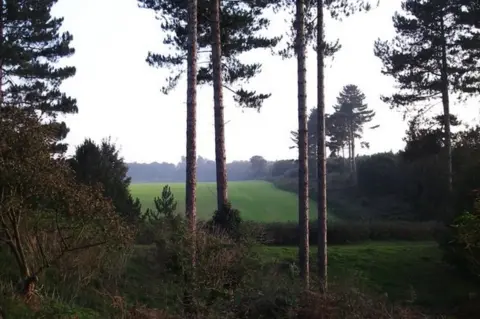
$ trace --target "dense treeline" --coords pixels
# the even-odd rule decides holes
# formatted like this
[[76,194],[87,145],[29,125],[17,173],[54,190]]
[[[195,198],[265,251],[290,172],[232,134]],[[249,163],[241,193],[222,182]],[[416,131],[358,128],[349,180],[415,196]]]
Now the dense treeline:
[[[128,175],[134,183],[157,182],[169,183],[172,182],[185,182],[186,175],[185,171],[186,163],[186,158],[182,157],[181,161],[176,164],[163,162],[161,163],[128,163]],[[269,168],[272,164],[260,156],[254,156],[248,161],[234,161],[227,164],[227,171],[230,181],[236,181],[262,179],[268,178]],[[199,182],[212,182],[216,181],[216,167],[215,161],[199,156],[196,161],[197,169],[197,178]]]
[[[400,219],[433,220],[445,221],[448,196],[448,189],[445,184],[445,172],[442,166],[442,151],[444,147],[442,116],[433,117],[417,116],[410,121],[405,140],[406,144],[405,149],[395,153],[383,153],[355,157],[356,171],[352,172],[350,161],[346,158],[333,155],[327,160],[327,170],[329,207],[336,213],[349,218],[372,218],[376,217]],[[459,213],[466,210],[471,211],[474,200],[474,190],[480,187],[478,180],[480,153],[480,127],[461,128],[462,126],[455,116],[451,116],[451,125],[460,128],[452,137],[452,148],[454,181],[453,194],[454,210]],[[296,191],[295,170],[285,168],[283,177],[273,179],[276,186],[287,190]],[[310,193],[314,199],[316,190],[313,183]]]

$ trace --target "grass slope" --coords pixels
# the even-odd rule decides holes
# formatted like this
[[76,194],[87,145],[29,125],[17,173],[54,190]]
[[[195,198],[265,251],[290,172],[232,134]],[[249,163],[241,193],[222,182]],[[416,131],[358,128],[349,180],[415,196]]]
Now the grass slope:
[[[468,299],[468,293],[475,290],[474,284],[461,277],[442,261],[442,254],[435,242],[373,242],[361,244],[336,246],[328,247],[329,277],[329,282],[334,283],[342,282],[348,284],[354,278],[353,286],[358,287],[381,294],[386,293],[391,301],[405,301],[433,309],[443,308],[447,310],[454,305]],[[298,252],[297,247],[275,247],[263,246],[260,253],[266,261],[275,264],[282,263],[296,263]],[[311,260],[312,273],[316,272],[316,247],[311,247]]]
[[[235,208],[240,210],[243,219],[261,222],[278,222],[297,221],[298,204],[296,195],[289,192],[277,189],[273,184],[263,181],[241,181],[237,182],[229,182],[228,187],[229,198]],[[216,183],[199,183],[197,190],[197,211],[199,218],[206,219],[210,218],[216,207]],[[153,198],[160,195],[162,189],[166,183],[143,183],[141,184],[132,184],[131,189],[132,195],[139,198],[144,208],[153,208]],[[178,211],[183,212],[185,208],[185,183],[168,183],[178,202]],[[310,201],[310,215],[313,219],[316,215],[317,207],[315,201]]]

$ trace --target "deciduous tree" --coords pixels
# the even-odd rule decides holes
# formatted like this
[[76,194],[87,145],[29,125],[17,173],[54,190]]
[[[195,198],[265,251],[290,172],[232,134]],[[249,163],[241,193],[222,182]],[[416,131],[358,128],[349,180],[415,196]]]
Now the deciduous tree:
[[[98,188],[77,182],[64,158],[52,158],[50,151],[51,142],[55,137],[50,128],[41,125],[38,117],[32,113],[14,108],[5,107],[0,118],[0,242],[8,246],[17,263],[22,284],[22,293],[27,294],[32,292],[41,272],[52,265],[65,265],[67,261],[74,262],[79,269],[93,267],[107,257],[108,253],[115,251],[118,255],[118,249],[131,243],[133,233],[117,214],[111,202],[105,198]],[[81,258],[89,253],[96,255],[95,262],[88,258]],[[65,259],[69,256],[76,256],[72,259]]]

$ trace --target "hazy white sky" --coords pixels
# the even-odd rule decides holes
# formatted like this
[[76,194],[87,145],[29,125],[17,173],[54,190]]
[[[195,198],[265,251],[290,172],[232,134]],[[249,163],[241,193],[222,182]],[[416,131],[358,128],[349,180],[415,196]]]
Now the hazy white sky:
[[[79,114],[67,117],[67,123],[71,129],[67,142],[71,145],[70,152],[87,137],[98,141],[109,136],[120,146],[122,154],[127,161],[148,162],[159,161],[176,162],[185,154],[186,100],[186,81],[182,81],[176,90],[166,97],[159,91],[168,72],[150,67],[144,62],[148,51],[162,52],[162,33],[152,11],[138,8],[136,0],[89,0],[75,1],[59,0],[54,13],[65,18],[64,28],[73,34],[76,54],[66,62],[77,66],[77,75],[64,83],[64,91],[78,99]],[[357,84],[366,95],[368,104],[378,113],[373,124],[381,124],[380,128],[365,133],[365,139],[370,142],[371,149],[359,151],[365,153],[394,150],[403,147],[402,139],[406,126],[400,113],[393,111],[379,100],[380,95],[393,91],[393,80],[380,74],[381,63],[373,54],[373,43],[378,38],[389,39],[394,35],[391,17],[400,6],[400,0],[383,0],[379,7],[368,13],[358,14],[341,22],[329,20],[326,25],[327,39],[339,39],[343,48],[328,65],[326,72],[326,94],[327,112],[331,110],[338,93],[345,84]],[[270,52],[257,51],[245,55],[246,61],[260,61],[263,65],[263,73],[249,84],[258,91],[272,93],[272,97],[265,103],[260,113],[253,110],[242,110],[235,106],[229,92],[225,91],[226,147],[228,161],[246,159],[258,154],[270,160],[296,157],[296,150],[291,150],[290,131],[297,128],[296,81],[296,61],[271,56]],[[214,159],[213,94],[211,87],[200,87],[198,97],[198,155]],[[308,94],[309,108],[315,107],[316,98],[316,64],[314,52],[310,52],[307,64]],[[461,118],[472,119],[478,115],[476,103],[471,102],[469,107],[459,105],[455,107]],[[288,26],[281,15],[277,15],[270,30],[285,32]]]

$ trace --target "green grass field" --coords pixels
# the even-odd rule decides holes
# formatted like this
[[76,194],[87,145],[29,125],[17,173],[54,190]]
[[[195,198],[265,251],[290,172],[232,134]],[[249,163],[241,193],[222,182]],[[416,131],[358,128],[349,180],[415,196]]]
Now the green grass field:
[[[450,307],[468,298],[469,291],[476,291],[473,283],[462,278],[442,261],[442,254],[435,242],[371,242],[360,244],[333,246],[328,247],[329,281],[333,284],[345,281],[353,286],[380,294],[386,293],[391,301],[406,301],[429,308]],[[276,264],[283,262],[296,263],[298,256],[298,249],[294,247],[283,247],[261,246],[261,255],[265,262]],[[316,271],[316,247],[311,247],[310,261],[312,274]]]
[[[298,221],[297,197],[295,194],[275,188],[272,184],[264,181],[241,181],[239,182],[228,182],[228,189],[229,198],[235,208],[240,210],[243,219],[261,222],[275,222]],[[216,183],[199,183],[197,190],[197,213],[200,219],[209,219],[216,208]],[[140,184],[132,184],[131,189],[132,195],[139,198],[144,208],[153,208],[153,198],[160,195],[161,191],[165,184],[163,183],[144,183]],[[178,212],[184,212],[185,188],[185,183],[171,183],[169,184],[178,202]],[[315,201],[310,201],[310,216],[314,218],[317,209]]]

